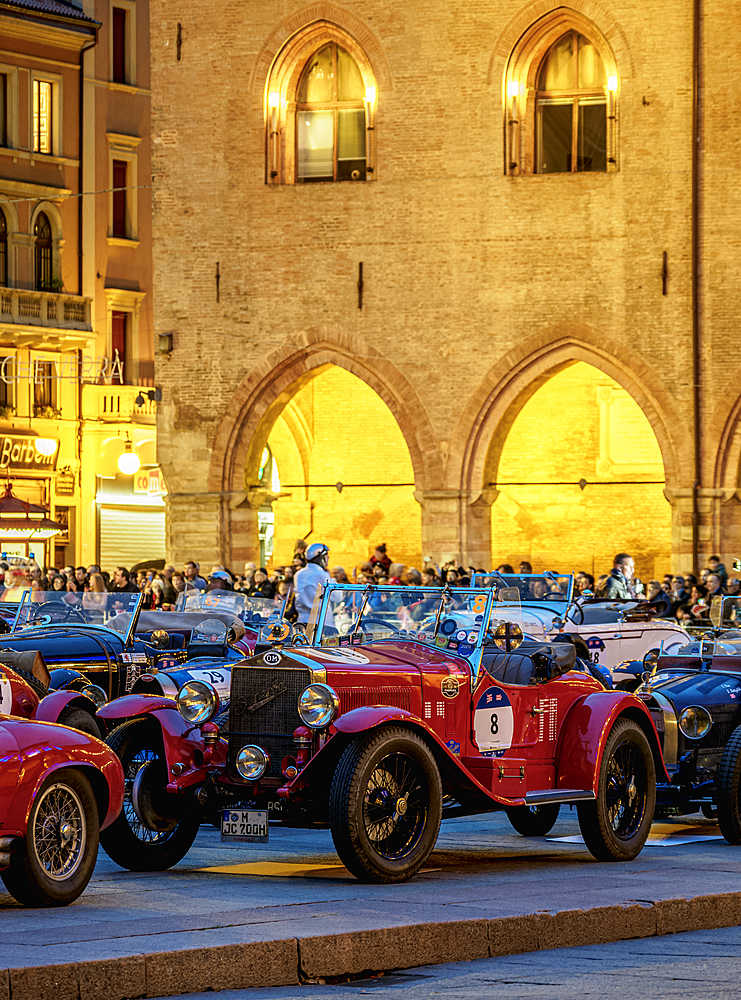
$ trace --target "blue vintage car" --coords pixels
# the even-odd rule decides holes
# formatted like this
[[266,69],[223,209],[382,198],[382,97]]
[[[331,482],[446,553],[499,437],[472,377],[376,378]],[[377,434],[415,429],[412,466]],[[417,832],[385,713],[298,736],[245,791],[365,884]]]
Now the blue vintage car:
[[59,592],[59,600],[41,592],[27,592],[17,610],[9,632],[1,637],[0,647],[20,651],[40,651],[49,672],[51,689],[81,692],[87,696],[93,726],[99,727],[93,716],[98,706],[133,691],[140,678],[161,675],[152,692],[175,696],[183,681],[179,674],[167,679],[168,673],[190,662],[211,669],[210,683],[223,684],[228,690],[228,663],[241,660],[246,653],[234,644],[245,635],[242,621],[225,611],[171,613],[142,611],[142,594],[76,594]]
[[[648,652],[643,663],[645,680],[635,693],[645,702],[655,723],[670,780],[657,785],[657,809],[663,813],[688,814],[701,810],[708,818],[716,815],[723,836],[732,844],[741,844],[741,632],[736,628],[722,628],[718,617],[717,627],[677,648]],[[735,609],[741,598],[727,598],[723,602],[725,624],[735,624]]]

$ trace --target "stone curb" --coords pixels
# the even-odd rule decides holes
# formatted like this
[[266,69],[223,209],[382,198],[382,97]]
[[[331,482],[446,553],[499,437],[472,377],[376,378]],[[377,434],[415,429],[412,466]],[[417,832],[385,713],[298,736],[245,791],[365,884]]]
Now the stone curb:
[[554,912],[542,911],[528,915],[416,924],[336,934],[141,954],[103,960],[0,970],[0,1000],[34,1000],[46,996],[59,1000],[129,1000],[200,991],[297,985],[302,981],[529,952],[741,925],[741,892]]

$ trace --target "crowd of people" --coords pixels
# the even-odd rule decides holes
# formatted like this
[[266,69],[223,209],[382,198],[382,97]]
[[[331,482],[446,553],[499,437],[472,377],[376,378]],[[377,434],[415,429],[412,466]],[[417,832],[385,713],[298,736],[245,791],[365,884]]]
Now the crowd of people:
[[[187,560],[181,569],[166,564],[162,569],[116,567],[112,574],[95,565],[46,570],[33,561],[23,566],[0,562],[2,601],[17,601],[24,590],[44,591],[44,600],[63,599],[68,592],[143,593],[146,609],[173,610],[181,593],[226,590],[283,606],[289,620],[307,621],[317,588],[324,582],[389,585],[410,587],[431,586],[470,587],[475,574],[489,574],[490,570],[448,562],[438,565],[426,556],[421,569],[391,560],[385,543],[377,545],[368,561],[346,571],[341,565],[329,569],[329,549],[321,543],[309,544],[298,538],[291,563],[268,570],[248,560],[239,574],[222,565],[216,565],[206,574],[195,560]],[[648,602],[658,617],[673,618],[687,624],[709,622],[713,603],[725,595],[741,595],[741,578],[730,577],[719,557],[712,555],[698,577],[691,573],[669,575],[643,583],[635,574],[635,561],[629,553],[617,554],[610,572],[596,578],[584,570],[575,573],[575,595],[608,599],[640,599]],[[534,573],[530,562],[523,560],[516,567],[508,563],[499,564],[494,572],[503,576],[524,576]]]

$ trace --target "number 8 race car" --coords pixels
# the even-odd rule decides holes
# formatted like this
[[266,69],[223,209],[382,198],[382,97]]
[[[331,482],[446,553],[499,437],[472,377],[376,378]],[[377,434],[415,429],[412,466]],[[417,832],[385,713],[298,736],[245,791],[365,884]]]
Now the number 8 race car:
[[631,693],[608,690],[577,660],[573,644],[525,641],[517,624],[489,628],[495,594],[490,590],[327,585],[305,635],[296,631],[281,644],[232,666],[227,739],[212,721],[220,709],[218,694],[207,682],[186,682],[175,699],[133,694],[100,708],[104,720],[127,719],[108,739],[121,757],[126,780],[126,802],[120,818],[101,836],[104,849],[122,867],[147,871],[171,866],[185,855],[194,840],[201,817],[222,809],[222,840],[267,840],[269,817],[300,826],[329,825],[340,859],[355,876],[366,881],[401,882],[418,872],[435,845],[445,801],[456,800],[446,816],[505,809],[518,831],[547,833],[562,803],[576,804],[582,834],[589,851],[600,860],[631,860],[642,850],[653,817],[657,776],[667,778],[649,709]]

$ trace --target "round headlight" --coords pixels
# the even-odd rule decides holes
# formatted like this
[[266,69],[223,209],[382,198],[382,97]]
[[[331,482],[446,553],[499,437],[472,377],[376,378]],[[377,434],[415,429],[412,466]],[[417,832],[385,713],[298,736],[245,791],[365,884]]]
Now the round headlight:
[[260,746],[248,745],[241,748],[237,755],[236,762],[236,767],[239,774],[244,778],[248,780],[258,780],[263,776],[270,762],[269,756]]
[[300,717],[304,724],[313,729],[323,729],[330,725],[337,715],[339,708],[339,699],[337,694],[330,686],[320,683],[314,683],[305,688],[298,701],[298,710]]
[[93,684],[89,684],[82,688],[81,693],[91,699],[95,704],[97,708],[104,706],[108,700],[104,690],[100,686]]
[[192,680],[185,683],[179,690],[176,701],[179,712],[187,722],[199,725],[208,721],[217,714],[219,707],[219,697],[213,686],[205,681]]
[[701,706],[689,706],[682,711],[679,717],[679,726],[682,732],[687,738],[697,740],[706,736],[712,727],[713,721],[711,716],[707,709]]

